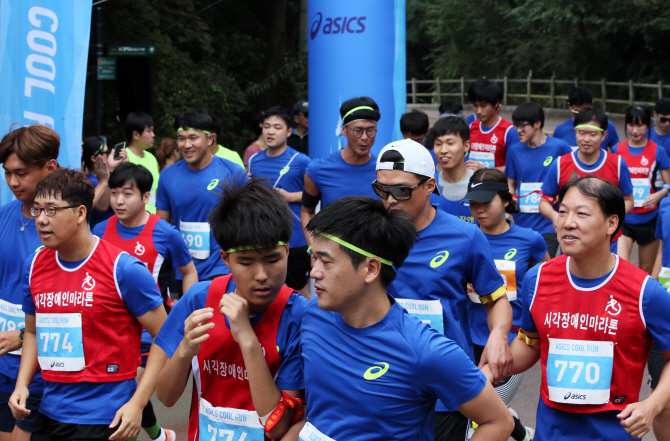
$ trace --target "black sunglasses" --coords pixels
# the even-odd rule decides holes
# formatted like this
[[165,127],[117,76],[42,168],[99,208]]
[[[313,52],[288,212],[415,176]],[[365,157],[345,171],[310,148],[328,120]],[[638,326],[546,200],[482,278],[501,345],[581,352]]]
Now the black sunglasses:
[[411,199],[412,192],[429,180],[427,178],[412,187],[404,186],[391,186],[380,184],[375,180],[372,184],[373,189],[378,196],[383,199],[387,199],[391,194],[397,201],[402,201]]
[[670,122],[670,118],[662,117],[662,116],[657,119],[660,121],[660,122],[665,124],[666,123]]

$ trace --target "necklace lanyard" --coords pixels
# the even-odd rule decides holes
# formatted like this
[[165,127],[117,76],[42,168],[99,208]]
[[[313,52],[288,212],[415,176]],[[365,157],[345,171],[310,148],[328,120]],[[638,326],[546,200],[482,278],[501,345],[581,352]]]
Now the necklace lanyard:
[[279,176],[273,186],[275,189],[277,185],[283,176],[285,174],[289,171],[290,167],[290,165],[294,159],[298,154],[299,153],[295,153],[291,158],[284,168],[282,168],[279,174]]
[[24,214],[20,213],[20,221],[22,225],[21,226],[20,230],[22,233],[25,229],[30,223],[32,219],[30,218],[28,218],[28,222],[25,224],[23,224],[22,218],[23,220],[23,215]]

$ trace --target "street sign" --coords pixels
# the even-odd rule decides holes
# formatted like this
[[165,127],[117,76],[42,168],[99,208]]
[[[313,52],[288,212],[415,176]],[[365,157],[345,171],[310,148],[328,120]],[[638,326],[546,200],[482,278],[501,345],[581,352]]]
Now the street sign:
[[116,80],[116,58],[108,58],[98,57],[98,69],[97,76],[98,80]]
[[125,45],[111,44],[107,44],[107,56],[153,56],[157,54],[157,46],[154,44],[129,44]]

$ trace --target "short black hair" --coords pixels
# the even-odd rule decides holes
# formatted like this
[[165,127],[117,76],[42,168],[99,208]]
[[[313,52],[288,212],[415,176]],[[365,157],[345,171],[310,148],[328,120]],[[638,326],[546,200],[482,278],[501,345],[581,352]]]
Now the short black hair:
[[438,111],[440,115],[447,113],[451,115],[458,116],[463,110],[463,106],[460,101],[450,100],[446,100],[440,104]]
[[154,127],[154,122],[151,116],[144,112],[132,112],[127,115],[124,123],[123,128],[124,135],[128,143],[132,142],[133,138],[133,133],[136,131],[141,135],[147,127]]
[[668,115],[670,114],[670,98],[660,98],[660,99],[656,101],[654,110],[657,114]]
[[400,119],[400,129],[401,133],[409,133],[415,136],[425,135],[428,131],[429,127],[429,121],[427,113],[414,109],[409,112],[402,115]]
[[86,219],[89,219],[93,203],[95,189],[91,182],[82,172],[62,167],[48,174],[37,183],[35,190],[36,197],[40,196],[45,197],[53,196],[58,197],[69,205],[74,206],[84,205],[86,209]]
[[[363,96],[361,97],[353,98],[346,101],[340,106],[340,115],[343,120],[343,126],[354,120],[367,120],[378,121],[381,116],[377,103],[370,97]],[[360,109],[350,113],[353,110],[360,107],[369,107],[374,110],[366,109]]]
[[527,102],[518,106],[514,111],[512,117],[513,122],[515,125],[523,122],[527,122],[534,125],[536,122],[541,121],[541,128],[544,128],[545,117],[542,106],[539,104],[531,102]]
[[248,246],[262,248],[273,248],[279,242],[289,243],[292,234],[293,224],[293,214],[279,192],[275,189],[267,185],[268,181],[260,179],[252,179],[239,186],[232,180],[226,180],[222,185],[223,190],[219,197],[221,201],[213,210],[208,218],[212,233],[220,248],[225,251],[231,249]]
[[593,96],[589,89],[581,87],[574,87],[570,92],[567,99],[568,104],[577,106],[581,106],[586,104],[591,105],[593,104]]
[[265,112],[264,111],[260,111],[255,114],[252,121],[252,129],[253,133],[259,136],[262,134],[262,129],[261,127],[264,121],[264,116]]
[[216,133],[217,127],[215,120],[207,112],[200,110],[190,110],[181,114],[176,118],[173,126],[175,131],[178,131],[180,128],[185,129],[191,128],[212,133]]
[[293,117],[291,113],[287,108],[280,106],[273,106],[264,112],[263,123],[271,116],[277,116],[281,118],[289,129],[293,127]]
[[464,143],[470,140],[470,129],[467,123],[463,118],[454,116],[442,117],[436,122],[427,138],[426,147],[430,149],[434,148],[435,139],[450,134],[459,135]]
[[217,141],[216,140],[217,144],[220,137],[222,132],[222,125],[221,121],[217,118],[212,116],[213,123],[213,127],[212,132],[216,135]]
[[595,107],[586,107],[576,115],[574,119],[574,127],[584,124],[588,124],[594,121],[598,122],[600,127],[605,131],[608,129],[608,119],[606,114],[601,110]]
[[82,143],[82,160],[84,163],[86,168],[91,172],[93,172],[95,165],[91,156],[96,156],[101,153],[103,147],[105,142],[102,138],[95,136],[91,136],[84,139]]
[[126,182],[132,182],[138,189],[141,195],[151,191],[153,183],[153,177],[150,171],[146,167],[128,162],[125,162],[116,167],[110,175],[108,182],[108,187],[111,189],[122,188]]
[[490,103],[491,105],[495,106],[502,101],[503,96],[503,92],[501,88],[497,83],[489,81],[483,78],[480,78],[470,86],[468,93],[468,97],[471,103],[480,102]]
[[[380,283],[386,288],[396,277],[396,269],[400,268],[418,237],[416,229],[410,220],[407,213],[401,211],[393,212],[387,209],[381,201],[369,197],[357,196],[347,196],[330,203],[318,213],[314,217],[306,226],[306,231],[318,236],[318,232],[325,233],[335,236],[363,250],[392,262],[394,267],[382,263],[380,275]],[[357,268],[367,257],[346,247],[339,245],[340,249],[350,257],[353,267]]]
[[611,240],[615,237],[624,224],[625,216],[625,205],[624,198],[619,188],[610,182],[601,178],[590,175],[569,181],[562,186],[559,193],[558,200],[562,201],[565,195],[570,188],[575,187],[585,196],[597,199],[599,205],[605,219],[613,215],[618,216],[618,224],[617,229],[612,233]]
[[[481,168],[472,175],[469,182],[482,181],[489,181],[507,184],[508,182],[507,176],[500,170],[493,168]],[[512,214],[517,212],[517,203],[508,189],[497,192],[503,202],[508,202],[507,208],[505,206],[505,213]]]
[[627,128],[627,124],[644,124],[648,128],[652,127],[651,123],[652,113],[650,109],[646,105],[640,104],[634,104],[629,106],[625,114],[625,119],[624,132],[628,137]]

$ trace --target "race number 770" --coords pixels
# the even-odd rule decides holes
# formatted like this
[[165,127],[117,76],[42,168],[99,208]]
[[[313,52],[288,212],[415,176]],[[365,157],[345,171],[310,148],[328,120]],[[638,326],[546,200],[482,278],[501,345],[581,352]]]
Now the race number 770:
[[[584,369],[584,362],[578,361],[555,360],[555,367],[560,369],[557,379],[558,383],[561,381],[567,368],[575,371],[571,383],[577,383],[581,373]],[[595,361],[590,363],[586,364],[585,379],[589,384],[594,384],[599,381],[600,367]]]

